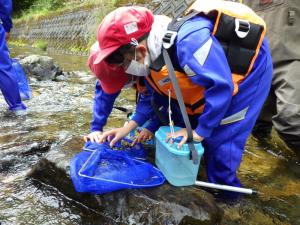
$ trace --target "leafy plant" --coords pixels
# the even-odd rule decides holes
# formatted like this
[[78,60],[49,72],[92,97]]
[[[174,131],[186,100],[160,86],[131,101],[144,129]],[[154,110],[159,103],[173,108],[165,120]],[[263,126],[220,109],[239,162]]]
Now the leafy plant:
[[51,10],[59,8],[63,6],[65,2],[65,0],[51,0],[49,1],[50,7]]
[[27,10],[34,5],[37,0],[26,0],[18,1],[20,0],[16,0],[14,1],[13,2],[13,6],[14,16],[17,17],[21,16],[23,12]]
[[33,44],[33,48],[34,47],[38,48],[44,51],[46,51],[48,46],[48,43],[46,41],[42,40],[39,40]]

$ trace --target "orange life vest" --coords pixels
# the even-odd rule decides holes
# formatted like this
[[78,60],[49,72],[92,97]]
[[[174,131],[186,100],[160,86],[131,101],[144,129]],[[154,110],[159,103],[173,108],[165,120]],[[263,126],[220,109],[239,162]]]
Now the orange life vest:
[[[175,71],[176,77],[178,81],[182,94],[188,114],[191,115],[198,114],[202,113],[204,106],[204,88],[198,85],[193,84],[186,74],[181,72]],[[167,97],[169,96],[169,89],[171,92],[171,98],[176,100],[176,96],[173,87],[172,83],[168,75],[168,71],[166,66],[162,66],[164,67],[158,72],[151,70],[151,74],[146,77],[147,80],[157,93]]]

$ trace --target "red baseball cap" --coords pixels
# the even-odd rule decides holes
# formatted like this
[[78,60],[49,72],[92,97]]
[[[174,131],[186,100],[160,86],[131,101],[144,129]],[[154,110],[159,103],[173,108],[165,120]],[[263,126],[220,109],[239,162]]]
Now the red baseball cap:
[[96,58],[98,51],[93,51],[89,57],[88,61],[88,65],[93,73],[96,75],[104,92],[108,94],[112,94],[116,93],[122,89],[124,85],[128,82],[128,78],[127,75],[124,70],[123,67],[118,67],[112,66],[103,61],[97,64],[94,64],[94,61]]
[[150,10],[144,7],[135,6],[133,7],[122,7],[118,8],[107,15],[102,21],[98,29],[97,36],[97,41],[98,39],[100,49],[94,62],[94,64],[98,64],[105,58],[111,54],[120,47],[127,44],[131,42],[133,38],[137,40],[144,36],[146,34],[150,32],[152,24],[154,20],[154,16]]

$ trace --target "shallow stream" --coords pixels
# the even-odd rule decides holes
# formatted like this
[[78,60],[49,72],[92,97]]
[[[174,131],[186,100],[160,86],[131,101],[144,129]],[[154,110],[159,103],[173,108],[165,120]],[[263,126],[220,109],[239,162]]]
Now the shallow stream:
[[[26,173],[48,152],[49,148],[53,148],[60,143],[71,143],[67,145],[80,149],[83,143],[80,137],[89,131],[89,123],[91,119],[92,102],[95,80],[93,76],[74,76],[71,80],[59,82],[49,81],[37,81],[30,83],[34,97],[30,100],[25,102],[28,108],[27,117],[15,118],[7,114],[6,105],[1,95],[0,100],[0,212],[0,224],[32,224],[37,225],[60,224],[122,224],[105,217],[81,204],[65,196],[55,188],[26,177]],[[261,224],[295,225],[300,224],[300,165],[291,153],[275,145],[262,145],[252,138],[250,138],[246,147],[242,164],[238,174],[245,186],[258,190],[260,194],[256,196],[248,196],[235,203],[218,202],[219,206],[224,210],[224,218],[221,224]],[[87,57],[67,55],[51,55],[64,71],[88,71],[86,64]],[[126,91],[117,99],[117,105],[134,109],[134,97],[133,91]],[[126,121],[126,114],[114,109],[107,127],[115,127],[120,126]],[[12,46],[12,55],[46,54],[35,49],[15,47]],[[79,141],[72,143],[74,137]]]

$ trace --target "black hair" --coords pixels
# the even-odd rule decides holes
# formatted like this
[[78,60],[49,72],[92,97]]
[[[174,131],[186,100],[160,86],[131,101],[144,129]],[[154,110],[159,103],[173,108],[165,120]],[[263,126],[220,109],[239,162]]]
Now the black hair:
[[[133,44],[129,43],[129,44],[124,45],[120,47],[116,50],[104,60],[109,64],[121,64],[124,60],[124,55],[128,53],[133,53],[134,50],[136,46]],[[146,39],[149,35],[149,33],[144,34],[142,37],[138,39],[138,42],[140,42]]]
[[134,45],[132,44],[128,44],[120,47],[116,50],[104,60],[109,64],[121,64],[124,60],[124,54],[128,53],[134,50]]

